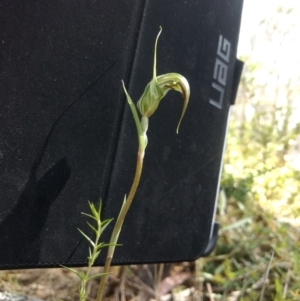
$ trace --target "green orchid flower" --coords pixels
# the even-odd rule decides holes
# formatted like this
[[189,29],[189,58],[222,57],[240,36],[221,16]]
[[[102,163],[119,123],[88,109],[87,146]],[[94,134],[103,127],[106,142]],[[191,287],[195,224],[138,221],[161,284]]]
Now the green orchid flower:
[[156,110],[160,102],[163,98],[170,90],[174,90],[180,92],[183,96],[184,102],[182,112],[177,128],[176,132],[178,133],[179,128],[187,107],[190,95],[190,89],[189,84],[185,77],[180,74],[176,73],[169,73],[162,75],[158,76],[156,75],[157,47],[158,39],[162,31],[161,27],[156,39],[154,53],[153,76],[152,80],[148,83],[142,95],[136,104],[141,115],[149,118]]
[[155,42],[154,54],[153,75],[152,80],[148,83],[142,95],[137,103],[137,107],[142,117],[140,119],[135,105],[126,89],[123,80],[122,82],[126,97],[132,112],[136,125],[139,142],[140,150],[141,155],[143,155],[145,149],[148,141],[146,133],[148,128],[148,119],[156,110],[160,102],[163,98],[170,90],[174,90],[179,92],[182,94],[184,103],[181,115],[176,131],[178,133],[179,128],[187,107],[190,95],[190,89],[189,84],[186,78],[180,74],[176,73],[169,73],[162,75],[158,76],[156,75],[157,47],[158,39],[162,31],[162,26],[160,29]]

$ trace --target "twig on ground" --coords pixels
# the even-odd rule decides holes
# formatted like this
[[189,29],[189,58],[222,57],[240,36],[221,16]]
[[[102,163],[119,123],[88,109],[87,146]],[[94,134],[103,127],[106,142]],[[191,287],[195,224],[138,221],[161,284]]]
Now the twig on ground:
[[268,265],[266,273],[264,278],[264,282],[261,293],[259,301],[263,301],[264,292],[266,287],[268,283],[268,278],[271,267],[271,265],[273,261],[274,255],[274,251],[273,251]]

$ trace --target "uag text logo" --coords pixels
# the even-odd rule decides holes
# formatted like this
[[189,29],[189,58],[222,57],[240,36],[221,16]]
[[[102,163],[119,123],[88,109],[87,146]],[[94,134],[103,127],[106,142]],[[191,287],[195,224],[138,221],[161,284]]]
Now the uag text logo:
[[209,103],[222,110],[225,91],[227,79],[228,67],[229,60],[230,56],[231,44],[227,39],[220,35],[219,40],[217,52],[217,56],[215,62],[212,85],[213,91],[213,98],[210,98]]

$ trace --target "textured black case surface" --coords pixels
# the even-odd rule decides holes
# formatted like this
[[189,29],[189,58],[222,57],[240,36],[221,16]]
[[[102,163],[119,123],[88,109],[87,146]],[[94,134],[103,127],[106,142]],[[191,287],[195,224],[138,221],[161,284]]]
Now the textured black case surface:
[[[87,201],[97,202],[103,197],[105,218],[116,217],[124,197],[128,191],[134,174],[137,146],[135,126],[121,86],[122,78],[135,102],[152,76],[154,40],[161,24],[163,30],[158,46],[158,73],[179,72],[189,80],[191,91],[190,102],[178,135],[175,131],[182,107],[182,99],[180,93],[170,92],[150,120],[148,135],[149,140],[141,183],[124,225],[119,241],[123,246],[117,249],[114,260],[115,264],[193,260],[203,254],[211,238],[228,114],[236,88],[234,76],[242,0],[207,0],[191,1],[155,0],[97,1],[68,0],[64,1],[2,0],[0,14],[0,92],[0,269],[67,265],[76,266],[85,265],[88,245],[76,228],[89,232],[81,212],[88,210]],[[102,238],[107,241],[112,228],[110,227]],[[105,251],[97,263],[103,264]]]

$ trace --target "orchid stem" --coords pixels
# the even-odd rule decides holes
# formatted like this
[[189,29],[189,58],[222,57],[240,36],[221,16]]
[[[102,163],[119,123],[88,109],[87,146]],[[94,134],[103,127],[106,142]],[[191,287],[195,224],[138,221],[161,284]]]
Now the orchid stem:
[[139,145],[139,151],[138,149],[137,159],[136,170],[133,182],[127,199],[125,198],[124,202],[114,227],[111,238],[110,243],[111,244],[108,249],[107,255],[103,272],[104,274],[101,279],[97,295],[96,301],[102,301],[106,282],[111,264],[112,258],[113,258],[115,249],[121,229],[126,215],[130,207],[137,190],[140,181],[142,170],[145,151],[145,147]]

